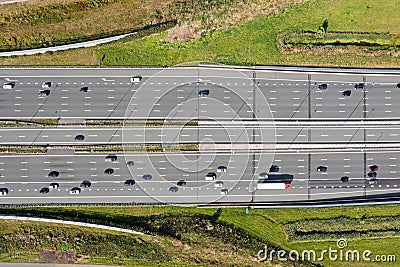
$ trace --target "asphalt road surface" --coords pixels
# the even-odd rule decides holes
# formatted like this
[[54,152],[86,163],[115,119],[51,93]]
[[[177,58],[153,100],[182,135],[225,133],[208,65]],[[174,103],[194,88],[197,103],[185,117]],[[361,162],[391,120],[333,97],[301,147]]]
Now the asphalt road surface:
[[[150,143],[182,144],[205,143],[233,143],[278,143],[362,143],[364,139],[364,129],[367,142],[398,142],[400,133],[400,127],[388,127],[384,128],[379,126],[366,128],[362,127],[337,127],[333,128],[319,127],[250,127],[241,126],[225,127],[175,127],[167,126],[162,128],[156,127],[106,128],[65,128],[67,127],[37,129],[25,128],[18,129],[14,128],[0,128],[0,143],[6,145],[52,145],[115,144],[141,144]],[[82,135],[86,138],[82,141],[74,140],[77,135]]]
[[[359,153],[278,153],[274,155],[238,153],[230,154],[179,154],[119,155],[116,162],[105,162],[105,155],[25,156],[0,156],[1,188],[9,188],[9,194],[0,198],[0,204],[15,203],[96,203],[100,202],[153,203],[206,203],[216,201],[233,203],[237,202],[290,200],[326,199],[334,197],[369,195],[398,192],[400,184],[398,160],[400,156],[400,152],[370,153]],[[260,173],[269,172],[270,165],[279,165],[279,171],[272,174],[293,174],[291,188],[283,190],[255,190]],[[378,185],[370,185],[367,177],[368,167],[375,164],[379,166],[377,174]],[[70,195],[70,189],[79,186],[83,180],[88,180],[92,183],[90,188],[82,188],[80,195]],[[59,189],[51,189],[47,195],[39,194],[40,189],[53,182],[59,183]],[[215,181],[206,181],[205,176],[210,172],[214,172],[218,175]],[[123,185],[127,179],[134,179],[136,183],[132,186]],[[217,166],[227,166],[227,171],[223,173],[217,172]],[[47,176],[52,171],[58,171],[60,176],[53,178]],[[327,166],[327,172],[317,172],[317,166]],[[349,183],[343,183],[339,180],[343,176],[349,176]],[[115,172],[111,174],[103,173],[107,168],[112,168]],[[187,186],[176,186],[179,180],[184,180]],[[152,175],[152,180],[142,180],[144,175]],[[178,187],[178,192],[170,192],[169,189],[174,186]],[[228,195],[220,194],[223,188],[228,189]],[[135,166],[127,167],[127,161],[133,161]],[[216,181],[222,181],[222,187],[216,187]]]
[[[8,90],[1,90],[0,118],[135,118],[190,119],[198,117],[212,119],[250,119],[254,117],[261,119],[284,119],[291,120],[304,119],[333,120],[400,118],[400,110],[396,106],[400,99],[400,90],[395,87],[400,80],[400,75],[348,74],[329,74],[262,71],[253,72],[256,78],[252,79],[253,71],[246,71],[200,68],[161,69],[89,69],[80,71],[71,69],[22,70],[18,69],[0,69],[0,79],[4,82],[16,82],[15,88]],[[51,91],[48,96],[39,96],[42,83],[52,81]],[[132,84],[129,78],[135,75],[143,75],[141,82]],[[354,89],[355,84],[365,82],[365,89]],[[201,90],[210,90],[209,96],[198,96]],[[329,87],[325,90],[317,89],[322,82]],[[78,92],[81,87],[89,87],[88,93]],[[343,96],[342,93],[347,90],[351,91],[351,96]]]
[[[396,88],[400,75],[362,74],[350,73],[346,74],[306,72],[192,68],[151,69],[0,69],[0,83],[15,82],[13,89],[0,89],[0,119],[156,119],[170,121],[200,119],[200,127],[183,127],[169,126],[161,127],[100,128],[70,127],[25,129],[0,128],[0,145],[55,145],[112,144],[124,143],[133,144],[153,143],[174,144],[197,143],[201,144],[252,143],[289,144],[287,151],[274,154],[247,151],[207,152],[119,155],[116,162],[105,162],[106,155],[0,155],[0,188],[8,188],[8,194],[0,197],[0,204],[27,203],[172,203],[186,204],[219,202],[228,203],[310,200],[399,193],[398,165],[399,151],[363,152],[363,150],[340,152],[313,151],[306,153],[290,150],[290,144],[315,144],[321,146],[343,144],[360,144],[360,147],[377,146],[388,143],[398,144],[398,121],[400,117],[400,89]],[[263,173],[270,174],[270,181],[289,178],[290,188],[279,190],[257,190],[257,183]],[[369,167],[374,164],[378,165],[377,183],[373,185],[368,177]],[[51,188],[47,194],[40,194],[41,188],[48,188],[51,183],[59,183],[59,188]],[[258,122],[288,122],[285,126],[266,125]],[[132,83],[130,78],[136,75],[142,75],[140,83]],[[273,164],[279,166],[279,171],[271,174],[270,168]],[[215,173],[217,180],[207,180],[208,173]],[[80,194],[70,194],[73,187],[81,188]],[[85,141],[75,141],[76,135],[85,135]],[[51,171],[59,171],[59,177],[48,177]],[[364,89],[354,89],[357,83],[364,83]],[[51,90],[47,96],[40,95],[41,90]],[[206,126],[204,122],[214,122],[218,127]],[[91,187],[83,187],[82,181],[90,181]],[[50,88],[42,88],[44,82],[51,82]],[[326,172],[317,171],[318,167],[328,167]],[[349,182],[340,182],[343,175],[349,178]],[[130,178],[135,181],[134,185],[125,185]],[[222,166],[227,168],[225,172],[217,172]],[[319,89],[321,84],[326,84],[326,90]],[[227,122],[235,122],[235,126],[228,126]],[[127,161],[132,161],[134,166],[127,166]],[[325,125],[327,120],[332,123],[330,127]],[[348,89],[351,95],[342,95]],[[377,123],[366,125],[366,121]],[[113,169],[108,175],[106,169]],[[79,90],[86,87],[88,91]]]

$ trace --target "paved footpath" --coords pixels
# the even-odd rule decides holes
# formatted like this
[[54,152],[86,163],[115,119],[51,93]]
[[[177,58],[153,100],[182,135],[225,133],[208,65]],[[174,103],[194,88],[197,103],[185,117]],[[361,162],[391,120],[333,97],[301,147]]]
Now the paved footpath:
[[79,226],[95,228],[127,233],[135,234],[140,235],[146,235],[143,233],[132,230],[123,228],[95,224],[87,223],[72,221],[53,219],[34,217],[17,216],[7,215],[0,215],[0,219],[14,220],[29,221],[44,222],[62,224],[74,225]]

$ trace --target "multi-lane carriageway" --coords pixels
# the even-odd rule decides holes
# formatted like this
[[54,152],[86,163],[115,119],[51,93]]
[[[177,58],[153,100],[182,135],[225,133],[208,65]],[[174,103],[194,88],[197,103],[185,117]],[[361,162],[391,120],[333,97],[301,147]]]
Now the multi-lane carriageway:
[[[398,175],[398,122],[400,109],[396,106],[400,97],[400,91],[396,86],[400,79],[398,74],[381,75],[368,73],[341,74],[318,72],[261,71],[200,68],[181,68],[175,69],[1,69],[0,76],[4,82],[16,82],[13,90],[0,90],[0,119],[17,119],[24,120],[47,119],[77,120],[88,119],[127,119],[131,120],[162,119],[176,121],[200,120],[199,126],[105,128],[78,127],[69,125],[52,128],[0,128],[0,145],[73,145],[166,143],[189,144],[268,144],[287,145],[285,150],[279,152],[239,150],[235,151],[206,151],[164,154],[134,154],[118,155],[117,162],[105,162],[106,155],[4,155],[0,157],[0,187],[8,187],[9,195],[0,197],[0,203],[135,202],[203,203],[216,201],[234,203],[243,202],[298,201],[398,193],[400,185]],[[279,173],[295,175],[289,190],[254,190],[260,172],[267,172],[271,164],[280,166]],[[223,182],[222,187],[216,187],[215,182],[205,182],[205,175],[221,166],[227,166],[227,173],[217,173],[217,180]],[[378,184],[369,184],[367,175],[368,167],[374,164],[379,165]],[[91,188],[83,188],[80,194],[72,197],[69,192],[72,187],[79,186],[83,180],[91,180]],[[52,182],[58,182],[61,186],[44,196],[38,193],[41,188],[48,186]],[[49,97],[38,96],[42,83],[52,81]],[[187,182],[187,187],[179,187],[178,193],[169,191],[181,178]],[[131,83],[129,78],[135,75],[143,76],[141,83]],[[210,89],[210,96],[198,96],[198,90]],[[125,186],[124,181],[132,177],[137,183],[133,186]],[[53,170],[61,172],[58,178],[49,178],[48,173]],[[317,171],[317,166],[327,166],[329,171],[321,173]],[[365,83],[365,89],[353,89],[356,83]],[[351,178],[348,183],[339,182],[342,175]],[[317,89],[322,82],[328,85],[327,91]],[[148,182],[141,179],[146,173],[153,176]],[[79,134],[86,136],[84,141],[73,140]],[[105,168],[113,168],[114,174],[104,174]],[[130,159],[136,164],[132,168],[125,165]],[[305,144],[312,145],[305,151],[298,149]],[[351,96],[342,96],[344,90],[351,90]],[[79,89],[86,86],[90,89],[82,94]],[[221,194],[221,189],[227,188],[228,194]],[[328,149],[339,144],[340,150]]]

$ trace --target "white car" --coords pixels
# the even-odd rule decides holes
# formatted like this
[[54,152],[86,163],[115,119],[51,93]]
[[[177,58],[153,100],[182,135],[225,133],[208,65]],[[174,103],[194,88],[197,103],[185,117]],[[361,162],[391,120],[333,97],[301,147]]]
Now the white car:
[[59,188],[59,184],[57,183],[51,183],[49,186],[49,188],[54,189],[58,189]]
[[218,166],[217,171],[218,172],[223,173],[227,171],[227,167],[223,166]]
[[228,189],[224,188],[222,189],[221,190],[221,195],[227,195],[228,193]]
[[219,188],[223,187],[223,185],[224,185],[222,181],[218,181],[214,183],[214,187]]
[[138,75],[137,76],[131,77],[130,81],[133,85],[133,83],[137,83],[141,82],[142,78],[142,76]]
[[268,179],[269,177],[267,172],[263,172],[259,174],[259,178]]
[[9,89],[7,90],[12,89],[13,89],[15,85],[15,82],[7,82],[9,83],[4,83],[3,85],[3,89]]
[[79,187],[75,187],[70,190],[70,194],[74,194],[75,195],[80,194],[81,190]]
[[52,82],[45,82],[41,85],[43,86],[41,87],[46,89],[51,87],[52,86]]

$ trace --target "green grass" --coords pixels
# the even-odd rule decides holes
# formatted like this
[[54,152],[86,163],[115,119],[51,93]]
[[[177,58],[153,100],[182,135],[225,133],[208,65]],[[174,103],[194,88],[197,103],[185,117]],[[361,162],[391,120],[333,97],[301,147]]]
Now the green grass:
[[[226,236],[227,232],[219,227],[226,227],[253,237],[256,244],[264,243],[271,247],[289,250],[295,249],[301,252],[308,249],[314,249],[318,253],[325,249],[337,249],[336,240],[340,238],[346,238],[348,243],[347,249],[356,249],[360,251],[371,250],[374,255],[382,254],[398,256],[400,238],[387,232],[385,236],[374,235],[373,231],[369,235],[356,237],[348,235],[349,231],[361,227],[370,230],[384,230],[397,226],[396,217],[400,215],[400,207],[396,205],[380,205],[376,206],[338,207],[333,208],[281,209],[250,209],[247,215],[244,208],[224,208],[220,210],[213,208],[186,208],[166,206],[158,207],[105,207],[31,208],[3,210],[5,212],[33,215],[56,218],[77,219],[90,222],[109,224],[124,227],[131,227],[136,230],[161,234],[166,230],[168,236],[178,236],[183,243],[195,240],[199,242],[206,242],[203,235],[208,236],[207,233],[198,232],[189,234],[185,231],[181,232],[176,227],[187,221],[193,223],[192,227],[205,226],[209,220],[213,228],[213,232],[216,228],[224,242],[235,242]],[[313,223],[316,229],[322,229],[326,232],[336,234],[332,238],[326,239],[315,235],[313,240],[307,240],[293,242],[288,240],[289,236],[286,230],[286,224],[296,223],[301,228],[312,230]],[[346,266],[350,267],[367,266],[397,266],[397,263],[380,263],[374,262],[366,263],[330,261],[326,258],[321,264],[325,266],[339,267]],[[179,218],[172,225],[171,218]],[[368,222],[364,224],[360,224],[361,219]],[[246,243],[249,239],[238,239]],[[258,248],[253,246],[254,251]],[[343,218],[348,218],[346,222]],[[171,225],[165,229],[166,225]]]
[[280,54],[276,42],[278,34],[297,31],[316,31],[326,18],[329,22],[328,31],[345,32],[366,32],[387,33],[394,35],[400,35],[400,25],[398,21],[398,10],[396,1],[390,0],[358,0],[354,1],[342,0],[313,0],[288,9],[280,14],[260,17],[252,21],[224,30],[217,30],[207,35],[193,41],[176,41],[171,43],[162,40],[167,36],[166,32],[150,36],[150,37],[125,43],[119,42],[92,48],[41,55],[0,59],[0,64],[7,65],[91,65],[96,59],[101,60],[101,65],[162,66],[168,66],[190,62],[197,62],[202,61],[238,65],[296,65],[346,67],[398,67],[400,63],[400,57],[395,55],[367,56],[353,54],[351,49],[345,53],[331,51],[330,53],[318,54],[297,53],[293,54]]
[[[226,64],[243,65],[315,65],[320,66],[329,65],[333,66],[374,67],[398,67],[400,62],[399,57],[384,56],[376,58],[362,56],[337,54],[333,53],[329,55],[312,55],[302,54],[284,55],[280,54],[276,45],[276,38],[279,33],[300,30],[316,30],[326,18],[329,22],[328,31],[378,32],[396,34],[400,34],[400,25],[397,20],[397,11],[395,3],[391,0],[361,0],[357,1],[337,0],[331,1],[312,1],[292,8],[281,14],[259,18],[251,22],[226,30],[220,30],[209,36],[203,37],[193,42],[179,42],[169,43],[162,41],[166,34],[161,34],[144,39],[129,43],[108,45],[98,48],[97,57],[104,56],[103,65],[154,65],[169,66],[188,61],[212,61]],[[375,17],[372,24],[370,17]]]

